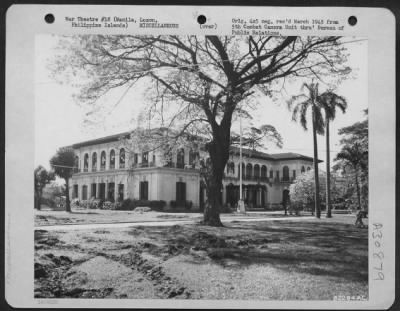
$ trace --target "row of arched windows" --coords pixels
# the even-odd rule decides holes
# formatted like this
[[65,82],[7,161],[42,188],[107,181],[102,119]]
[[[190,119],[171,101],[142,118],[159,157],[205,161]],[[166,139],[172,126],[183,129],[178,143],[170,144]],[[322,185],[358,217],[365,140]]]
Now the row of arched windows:
[[[116,158],[115,151],[116,150],[112,149],[109,154],[109,169],[116,169]],[[97,171],[98,167],[98,157],[97,152],[93,152],[90,160],[91,164],[92,172]],[[119,152],[119,168],[125,168],[126,157],[124,148],[121,148]],[[100,170],[103,171],[106,169],[107,158],[106,151],[102,151],[100,154]],[[89,154],[85,152],[83,160],[83,172],[88,172],[89,168]],[[79,158],[77,155],[75,158],[75,171],[79,170]]]
[[[250,162],[246,165],[242,162],[242,177],[248,179],[253,178],[267,178],[267,173],[268,171],[267,166],[263,165],[255,164],[254,167]],[[282,181],[290,181],[290,174],[288,165],[282,168]],[[235,176],[235,166],[234,162],[228,162],[227,167],[227,173]],[[272,168],[269,173],[269,179],[273,179],[274,176]],[[293,178],[296,178],[296,172],[297,171],[293,170],[292,175]],[[301,168],[301,173],[304,173],[306,169],[303,165]],[[238,172],[237,174],[239,178],[240,164],[238,164]],[[279,171],[276,171],[276,176],[279,180]],[[308,172],[312,167],[307,167]]]

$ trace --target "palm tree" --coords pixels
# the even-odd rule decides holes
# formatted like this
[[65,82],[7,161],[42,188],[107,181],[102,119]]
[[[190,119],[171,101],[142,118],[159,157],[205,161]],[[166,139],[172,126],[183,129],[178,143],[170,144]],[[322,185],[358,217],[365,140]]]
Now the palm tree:
[[355,180],[357,196],[358,205],[358,209],[361,209],[361,197],[359,181],[359,174],[368,167],[368,151],[363,148],[359,142],[355,142],[354,144],[350,145],[345,145],[342,149],[337,155],[335,160],[343,160],[343,167],[350,166],[354,172],[354,176]]
[[324,122],[318,87],[318,83],[311,82],[310,84],[304,83],[301,88],[302,91],[306,90],[308,94],[301,94],[293,97],[287,102],[289,110],[292,110],[292,117],[293,121],[299,121],[304,130],[307,130],[307,120],[306,116],[309,108],[311,108],[312,116],[313,135],[314,163],[314,173],[315,195],[315,213],[317,218],[320,218],[321,212],[319,192],[318,161],[317,134],[323,135],[324,131]]
[[331,207],[331,198],[330,175],[330,144],[329,125],[330,121],[334,120],[336,113],[336,108],[339,108],[344,114],[347,108],[347,101],[342,97],[330,91],[322,93],[318,101],[321,103],[322,107],[325,112],[326,146],[326,205],[327,211],[326,218],[332,218]]

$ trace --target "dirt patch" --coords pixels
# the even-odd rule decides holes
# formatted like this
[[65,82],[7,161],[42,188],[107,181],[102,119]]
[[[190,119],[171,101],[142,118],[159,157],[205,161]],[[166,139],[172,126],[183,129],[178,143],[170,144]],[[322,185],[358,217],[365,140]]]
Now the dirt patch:
[[35,288],[35,298],[45,298],[62,297],[63,293],[61,282],[61,275],[65,273],[71,266],[72,262],[71,258],[64,256],[56,256],[51,253],[49,253],[35,258],[34,268]]
[[60,244],[64,244],[64,242],[58,239],[56,235],[49,232],[45,230],[35,230],[34,234],[35,244],[35,250],[42,249],[44,249],[56,246]]
[[230,299],[332,299],[332,293],[367,293],[368,279],[367,233],[344,223],[323,221],[248,223],[228,224],[222,229],[198,225],[178,225],[170,227],[146,227],[68,232],[37,230],[35,234],[35,297],[58,298],[66,297],[81,298],[123,298]]
[[159,298],[190,298],[192,294],[190,290],[180,284],[177,279],[174,278],[167,275],[161,266],[155,260],[136,251],[131,251],[131,252],[120,257],[119,260],[129,267],[133,267],[142,273],[147,279],[151,281],[157,290]]

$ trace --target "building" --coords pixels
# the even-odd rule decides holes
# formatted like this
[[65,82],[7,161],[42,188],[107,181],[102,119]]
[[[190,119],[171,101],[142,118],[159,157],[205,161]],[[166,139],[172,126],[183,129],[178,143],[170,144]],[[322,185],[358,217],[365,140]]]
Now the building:
[[[187,148],[182,148],[172,156],[172,160],[166,163],[162,151],[143,152],[139,150],[129,151],[124,145],[124,141],[120,138],[129,138],[129,132],[73,144],[72,147],[76,155],[76,162],[71,184],[71,197],[86,200],[93,197],[113,201],[119,201],[128,198],[146,200],[165,200],[168,206],[172,200],[179,205],[186,201],[191,201],[194,208],[202,209],[206,200],[206,191],[200,176],[198,162],[199,158],[206,158],[207,154],[204,150],[194,151]],[[288,195],[288,187],[300,173],[311,169],[313,162],[311,157],[295,153],[270,154],[242,148],[243,160],[242,169],[243,191],[243,198],[248,208],[267,208],[282,204],[283,197]],[[231,146],[230,157],[226,166],[220,200],[225,205],[236,206],[239,198],[239,148]]]

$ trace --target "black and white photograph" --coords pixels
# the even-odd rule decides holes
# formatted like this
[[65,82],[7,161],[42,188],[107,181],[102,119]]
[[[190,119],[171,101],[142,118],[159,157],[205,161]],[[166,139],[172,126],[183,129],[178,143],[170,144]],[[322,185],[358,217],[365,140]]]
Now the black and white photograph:
[[[43,302],[70,300],[142,301],[256,301],[263,302],[308,301],[332,303],[369,303],[372,280],[384,280],[383,264],[371,274],[371,251],[375,251],[379,260],[383,224],[370,220],[371,204],[370,177],[371,137],[370,113],[378,106],[371,105],[370,85],[369,40],[367,34],[337,36],[333,19],[285,19],[293,27],[318,27],[319,35],[277,35],[274,31],[277,20],[260,29],[258,20],[232,19],[233,34],[178,34],[154,30],[146,34],[123,30],[120,34],[91,31],[98,21],[113,27],[113,21],[71,17],[69,21],[86,30],[81,33],[35,33],[33,37],[33,96],[25,99],[33,106],[33,141],[32,192],[27,221],[33,225],[31,267],[33,274],[32,299]],[[173,24],[142,17],[140,27],[176,28]],[[211,29],[217,25],[198,17],[196,22]],[[121,17],[117,23],[137,23]]]
[[210,299],[329,300],[348,295],[364,300],[368,299],[368,196],[368,113],[366,53],[367,39],[332,37],[214,36],[169,36],[97,35],[62,36],[38,35],[36,39],[38,66],[35,125],[35,298],[139,298]]

